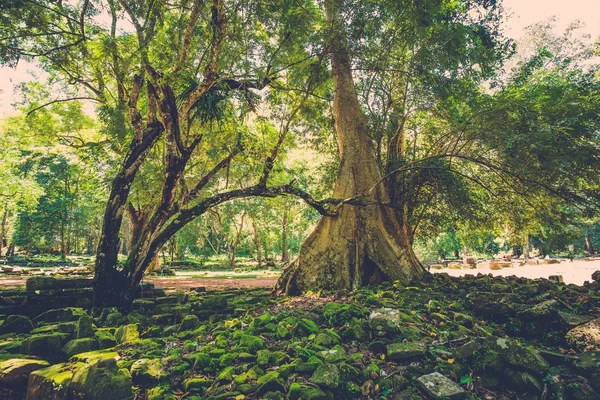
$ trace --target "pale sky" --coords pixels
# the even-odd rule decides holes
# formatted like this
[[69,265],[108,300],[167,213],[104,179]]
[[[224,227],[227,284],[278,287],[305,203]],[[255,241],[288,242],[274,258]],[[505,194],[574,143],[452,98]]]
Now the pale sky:
[[[558,22],[557,33],[563,32],[567,25],[576,20],[581,20],[586,26],[582,33],[589,33],[594,39],[600,37],[600,0],[503,0],[503,5],[511,16],[505,24],[505,32],[507,36],[518,39],[524,35],[524,27],[546,20],[555,15]],[[15,112],[11,104],[15,101],[14,90],[14,85],[33,79],[27,71],[35,71],[35,67],[26,63],[20,63],[17,69],[0,68],[0,117]]]

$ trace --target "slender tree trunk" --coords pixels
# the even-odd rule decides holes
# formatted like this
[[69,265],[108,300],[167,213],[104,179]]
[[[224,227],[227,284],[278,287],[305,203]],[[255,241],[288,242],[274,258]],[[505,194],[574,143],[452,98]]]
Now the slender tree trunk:
[[6,203],[3,209],[2,219],[0,227],[0,256],[2,256],[2,254],[6,233],[7,217],[8,219],[7,212],[7,208]]
[[[346,289],[353,290],[368,284],[399,280],[405,283],[422,276],[424,270],[414,253],[406,233],[401,227],[391,209],[380,205],[353,206],[343,204],[335,217],[323,217],[315,229],[303,244],[297,259],[285,269],[277,285],[277,289],[288,294],[298,294],[310,289]],[[361,110],[351,73],[351,62],[343,35],[343,21],[339,7],[342,2],[338,0],[325,2],[327,18],[332,27],[331,57],[335,95],[333,110],[341,162],[332,197],[341,199],[357,196],[368,196],[367,201],[389,203],[389,197],[384,185],[380,184],[373,188],[374,184],[382,181],[372,143],[367,134],[366,120]]]
[[281,245],[281,263],[289,263],[289,257],[287,241],[288,227],[288,214],[287,210],[284,210],[282,222]]
[[257,227],[255,218],[252,218],[252,226],[254,235],[254,239],[257,255],[258,268],[262,268],[262,259],[261,240],[260,235],[258,230]]
[[239,228],[236,233],[236,236],[233,243],[231,248],[230,249],[229,260],[229,264],[231,267],[235,267],[235,260],[238,246],[241,239],[241,234],[243,229],[245,216],[246,215],[245,211],[243,212],[241,216],[241,220]]
[[596,253],[596,250],[592,242],[591,236],[588,232],[585,237],[585,244],[586,250],[588,254],[593,255]]
[[15,246],[13,242],[11,242],[8,247],[7,249],[6,256],[7,258],[16,256],[15,255]]

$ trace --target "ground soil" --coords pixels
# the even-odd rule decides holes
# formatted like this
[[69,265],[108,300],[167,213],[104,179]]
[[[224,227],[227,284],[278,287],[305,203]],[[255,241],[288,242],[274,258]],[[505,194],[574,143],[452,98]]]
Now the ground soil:
[[[262,287],[267,288],[274,287],[277,280],[276,275],[271,277],[251,278],[238,279],[234,278],[220,278],[216,279],[206,278],[193,278],[189,277],[177,278],[160,278],[156,277],[152,278],[145,278],[143,282],[149,282],[154,284],[156,288],[161,288],[167,290],[187,289],[203,287],[209,290],[218,290],[230,288],[253,288]],[[4,288],[24,286],[29,276],[5,276],[0,278],[0,288]]]

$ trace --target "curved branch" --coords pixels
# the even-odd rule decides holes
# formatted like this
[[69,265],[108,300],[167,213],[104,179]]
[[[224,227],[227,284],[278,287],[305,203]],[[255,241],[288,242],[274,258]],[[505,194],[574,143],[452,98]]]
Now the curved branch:
[[87,100],[94,101],[99,103],[103,103],[102,101],[96,98],[90,97],[72,97],[74,98],[59,99],[53,100],[44,104],[34,108],[31,110],[27,112],[26,116],[28,116],[37,111],[41,109],[56,103],[81,100]]

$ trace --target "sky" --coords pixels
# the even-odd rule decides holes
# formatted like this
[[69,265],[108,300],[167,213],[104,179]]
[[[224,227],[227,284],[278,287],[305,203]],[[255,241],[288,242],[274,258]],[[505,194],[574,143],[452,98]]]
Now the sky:
[[[505,24],[505,35],[517,40],[524,35],[524,29],[528,26],[547,19],[556,16],[558,21],[557,30],[563,32],[567,25],[576,20],[581,20],[586,26],[583,32],[589,34],[594,38],[600,37],[600,0],[503,0],[503,4],[510,16]],[[14,86],[22,82],[34,79],[30,76],[29,71],[37,72],[32,64],[20,63],[16,70],[5,68],[0,68],[0,116],[5,116],[15,112],[12,104],[15,100]]]

